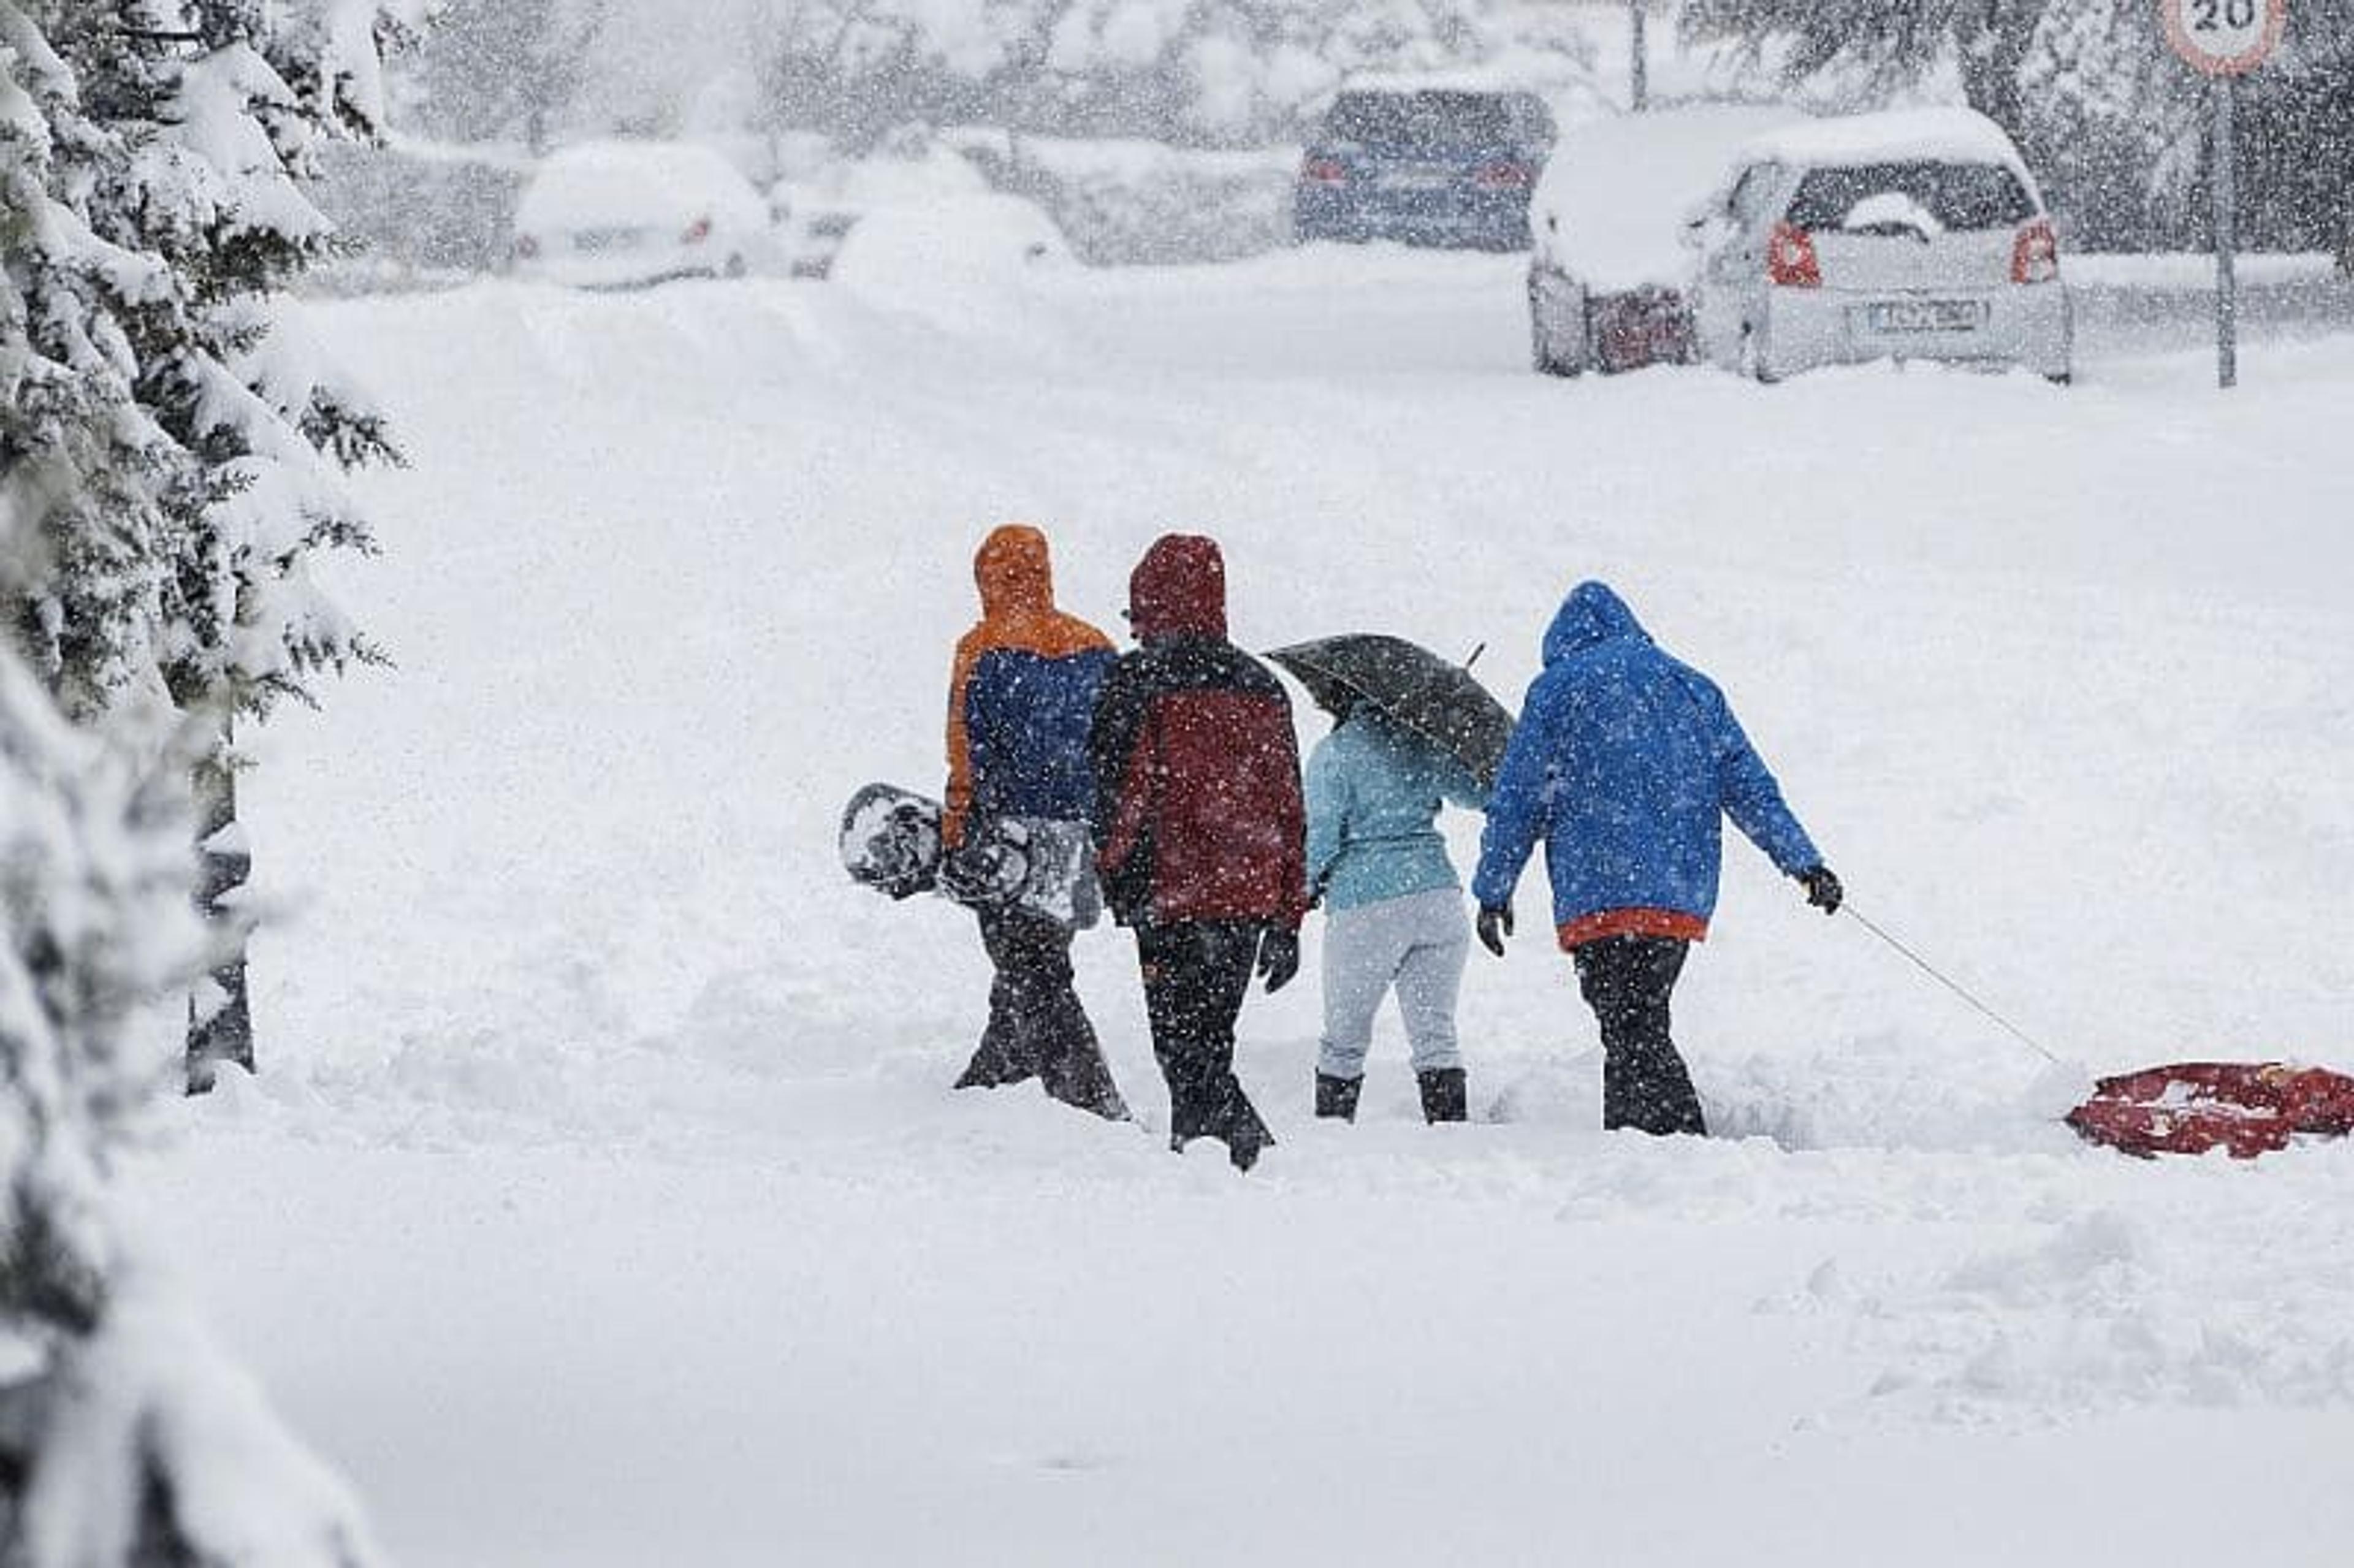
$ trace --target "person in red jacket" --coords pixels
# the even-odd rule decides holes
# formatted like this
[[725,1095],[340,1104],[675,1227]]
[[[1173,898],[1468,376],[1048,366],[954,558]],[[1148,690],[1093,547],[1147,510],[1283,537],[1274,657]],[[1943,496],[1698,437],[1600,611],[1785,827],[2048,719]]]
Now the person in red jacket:
[[[1055,606],[1047,539],[1036,528],[1016,524],[994,529],[978,550],[974,570],[983,614],[956,646],[946,727],[949,777],[941,833],[950,874],[960,852],[993,824],[1011,821],[1039,836],[1060,830],[1083,846],[1094,787],[1087,745],[1097,695],[1116,655],[1108,637]],[[1011,902],[977,906],[982,941],[995,970],[984,1036],[955,1087],[995,1087],[1037,1078],[1051,1097],[1113,1120],[1129,1116],[1074,985],[1071,951],[1076,929],[1092,924],[1097,914],[1091,870],[1076,863],[1065,921]]]
[[1107,902],[1119,923],[1135,929],[1154,1052],[1170,1090],[1172,1148],[1205,1135],[1225,1142],[1234,1164],[1246,1171],[1273,1139],[1232,1070],[1235,1022],[1255,967],[1271,992],[1289,981],[1299,968],[1298,929],[1306,909],[1305,821],[1299,756],[1288,700],[1272,673],[1226,639],[1225,567],[1218,545],[1204,535],[1167,535],[1155,542],[1131,574],[1128,616],[1140,646],[1112,667],[1096,704],[1089,743],[1096,785],[1092,824]]

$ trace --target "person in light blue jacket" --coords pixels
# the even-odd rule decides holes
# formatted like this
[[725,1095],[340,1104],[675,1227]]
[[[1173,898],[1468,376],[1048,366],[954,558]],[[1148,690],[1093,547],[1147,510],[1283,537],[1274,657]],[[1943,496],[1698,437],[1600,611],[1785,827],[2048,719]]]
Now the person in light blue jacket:
[[1307,854],[1310,886],[1328,913],[1323,969],[1325,1021],[1316,1078],[1317,1116],[1353,1120],[1376,1012],[1394,988],[1405,1025],[1426,1121],[1465,1120],[1467,1085],[1454,1015],[1470,935],[1458,877],[1435,821],[1446,801],[1476,810],[1485,804],[1485,792],[1464,767],[1430,742],[1361,702],[1337,715],[1340,723],[1314,749],[1306,767]]

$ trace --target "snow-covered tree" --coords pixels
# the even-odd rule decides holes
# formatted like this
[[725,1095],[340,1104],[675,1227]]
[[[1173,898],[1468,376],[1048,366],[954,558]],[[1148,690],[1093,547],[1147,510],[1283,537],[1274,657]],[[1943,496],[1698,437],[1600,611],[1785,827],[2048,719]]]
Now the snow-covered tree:
[[119,166],[120,143],[90,117],[70,69],[22,0],[0,0],[0,597],[12,609],[0,647],[0,1561],[30,1568],[106,1568],[133,1564],[353,1568],[375,1560],[344,1487],[302,1452],[139,1257],[109,1207],[113,1161],[170,1076],[154,999],[201,972],[214,945],[190,898],[196,874],[186,819],[186,764],[212,737],[163,699],[155,655],[168,549],[166,491],[176,471],[172,440],[141,401],[134,318],[171,291],[160,260],[108,241],[90,221],[101,170]]
[[611,0],[456,0],[418,52],[414,78],[417,89],[415,117],[402,122],[439,139],[464,142],[516,142],[545,151],[578,91],[611,6]]
[[1885,90],[1941,67],[1955,70],[1967,102],[2022,140],[2029,129],[2022,77],[2048,16],[2071,20],[2084,11],[2106,13],[2105,0],[2077,6],[2052,0],[1688,0],[1681,23],[1688,33],[1698,37],[1733,37],[1758,46],[1771,41],[1787,49],[1783,61],[1792,76],[1808,77],[1834,67],[1859,71]]
[[[1136,135],[1212,144],[1251,144],[1294,132],[1300,108],[1354,69],[1446,69],[1508,57],[1543,77],[1576,78],[1589,62],[1579,20],[1565,8],[1536,0],[698,0],[691,30],[671,0],[460,0],[450,27],[425,52],[426,122],[450,130],[461,105],[511,127],[517,99],[546,90],[572,93],[568,107],[538,109],[574,134],[714,132],[730,129],[812,129],[862,152],[906,124],[980,122],[1040,133]],[[715,125],[714,97],[749,106],[751,126]]]
[[[198,766],[199,828],[210,858],[204,896],[225,927],[248,861],[235,817],[233,726],[290,697],[311,702],[317,675],[374,653],[312,578],[322,551],[370,549],[366,524],[339,480],[342,468],[395,457],[381,416],[312,349],[283,294],[294,277],[335,250],[335,235],[302,190],[323,139],[380,134],[385,121],[382,57],[422,19],[422,0],[19,0],[79,90],[56,150],[95,238],[147,269],[122,298],[121,331],[133,366],[133,397],[152,426],[155,509],[123,569],[106,579],[114,599],[151,615],[150,667],[175,707],[210,718],[217,743]],[[191,1014],[190,1086],[204,1087],[217,1059],[252,1065],[241,948],[226,958]],[[85,617],[63,601],[50,617],[61,641],[55,662],[78,702],[103,701],[146,673],[135,668],[83,678],[73,668]],[[90,594],[83,577],[67,576],[57,589],[68,600]],[[111,541],[95,530],[84,541],[94,551]]]

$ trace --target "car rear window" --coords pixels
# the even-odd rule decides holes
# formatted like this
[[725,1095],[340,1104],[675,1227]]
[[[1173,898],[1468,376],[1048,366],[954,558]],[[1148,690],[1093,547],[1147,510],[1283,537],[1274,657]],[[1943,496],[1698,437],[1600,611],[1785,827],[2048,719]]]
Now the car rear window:
[[1344,93],[1335,101],[1325,121],[1325,133],[1332,141],[1380,144],[1499,146],[1529,143],[1551,137],[1551,117],[1539,101],[1520,95],[1437,90],[1410,92]]
[[1792,225],[1808,229],[1841,228],[1861,205],[1876,197],[1894,196],[1916,205],[1947,230],[1976,230],[2015,227],[2034,216],[2034,205],[2014,172],[1998,164],[1925,161],[1909,161],[1852,166],[1819,168],[1805,175],[1786,215]]

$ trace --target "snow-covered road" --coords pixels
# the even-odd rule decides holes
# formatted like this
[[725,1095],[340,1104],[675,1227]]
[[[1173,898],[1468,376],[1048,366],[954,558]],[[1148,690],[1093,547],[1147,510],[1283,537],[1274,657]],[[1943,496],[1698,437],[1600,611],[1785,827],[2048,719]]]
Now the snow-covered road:
[[[322,309],[326,337],[398,410],[413,466],[364,481],[387,555],[341,586],[399,663],[272,727],[247,794],[276,926],[256,953],[265,1075],[174,1114],[182,1136],[140,1172],[195,1287],[300,1424],[354,1474],[410,1568],[809,1563],[1853,1563],[2338,1562],[2354,1530],[2354,1148],[2147,1167],[2080,1146],[2051,1119],[2072,1086],[1846,920],[1826,922],[1736,842],[1718,927],[1677,997],[1682,1044],[1724,1139],[1666,1145],[1597,1134],[1591,1023],[1535,927],[1500,966],[1477,954],[1462,1012],[1478,1123],[1424,1129],[1394,1033],[1380,1036],[1359,1127],[1312,1125],[1313,980],[1247,1007],[1241,1069],[1282,1140],[1252,1178],[1018,1094],[950,1096],[987,985],[969,918],[944,904],[887,905],[842,881],[831,842],[841,800],[866,779],[933,782],[949,643],[971,617],[970,550],[1009,516],[1049,529],[1066,604],[1114,626],[1129,566],[1164,528],[1208,530],[1227,546],[1237,638],[1260,647],[1363,626],[1468,652],[1515,700],[1560,595],[1585,575],[1615,581],[1666,644],[1717,674],[1861,907],[2084,1068],[2285,1054],[2354,1068],[2354,611],[2347,604],[2354,339],[2258,334],[2229,399],[2195,345],[2152,355],[2146,327],[2094,342],[2082,386],[1882,366],[1758,388],[1698,369],[1561,384],[1527,374],[1514,262],[1369,252],[954,287],[928,313],[852,289],[750,282],[596,298],[497,285]],[[1081,984],[1130,1100],[1161,1115],[1129,948],[1108,931],[1081,943]]]

